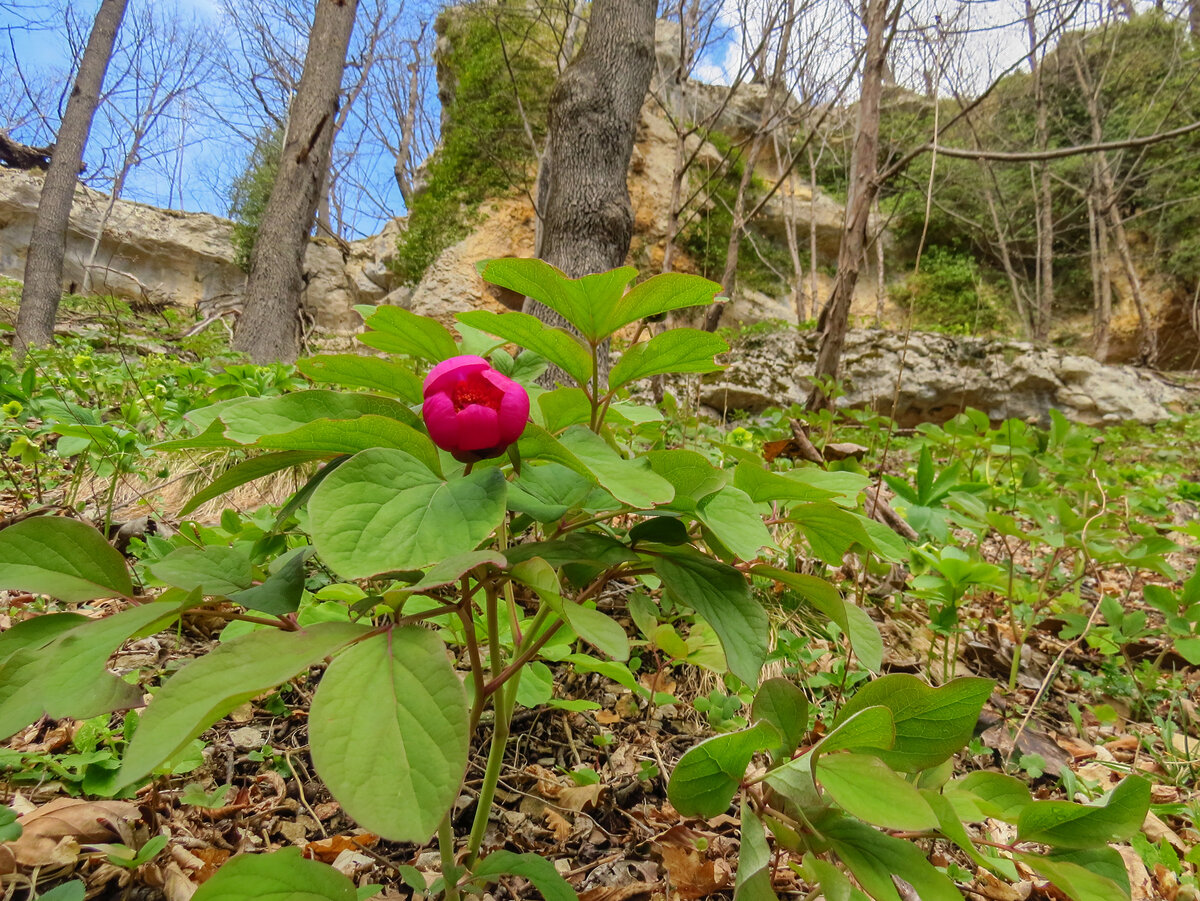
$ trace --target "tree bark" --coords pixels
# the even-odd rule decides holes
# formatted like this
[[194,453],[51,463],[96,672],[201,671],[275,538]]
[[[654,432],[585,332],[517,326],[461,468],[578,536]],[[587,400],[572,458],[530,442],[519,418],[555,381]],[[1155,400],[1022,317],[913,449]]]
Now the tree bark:
[[[1037,170],[1035,197],[1037,293],[1033,319],[1033,338],[1043,342],[1048,339],[1054,303],[1054,234],[1053,201],[1049,160],[1042,160]],[[1044,90],[1042,66],[1037,57],[1038,47],[1036,28],[1036,11],[1031,0],[1026,0],[1026,20],[1030,49],[1028,58],[1034,85],[1035,117],[1035,137],[1038,150],[1045,151],[1048,146],[1048,106]]]
[[15,339],[15,353],[22,358],[29,347],[46,345],[52,342],[56,315],[62,292],[62,273],[69,220],[85,146],[117,34],[126,9],[126,0],[102,0],[59,128],[53,154],[45,177],[28,249]]
[[1200,0],[1190,0],[1188,8],[1189,20],[1189,28],[1193,38],[1200,39]]
[[295,360],[300,350],[300,312],[304,278],[303,262],[322,189],[330,162],[342,75],[357,8],[357,0],[318,0],[301,79],[289,112],[288,130],[275,182],[260,224],[252,255],[243,311],[235,329],[233,345],[257,363]]
[[851,164],[851,173],[842,238],[840,243],[836,278],[829,297],[817,321],[821,338],[811,391],[807,400],[808,409],[815,410],[827,407],[831,401],[822,383],[838,377],[852,299],[867,245],[870,215],[879,186],[877,178],[881,96],[889,41],[886,36],[890,19],[893,26],[899,13],[900,1],[889,10],[889,0],[869,0],[865,6],[864,25],[867,32],[861,92]]
[[[574,278],[621,266],[628,252],[633,230],[633,214],[628,192],[627,174],[635,133],[654,64],[655,3],[651,0],[595,0],[579,54],[560,74],[549,100],[548,133],[538,192],[542,214],[540,257]],[[525,309],[551,322],[552,312],[527,299]]]

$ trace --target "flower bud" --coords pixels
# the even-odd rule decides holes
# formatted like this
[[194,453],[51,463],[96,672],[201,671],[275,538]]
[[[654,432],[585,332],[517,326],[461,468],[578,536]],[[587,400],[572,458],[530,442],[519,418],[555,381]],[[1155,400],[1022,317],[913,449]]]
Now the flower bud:
[[443,361],[431,370],[424,381],[422,411],[428,431],[434,443],[462,462],[471,462],[500,455],[522,435],[529,417],[530,398],[522,386],[493,369],[484,358],[472,355],[461,355]]

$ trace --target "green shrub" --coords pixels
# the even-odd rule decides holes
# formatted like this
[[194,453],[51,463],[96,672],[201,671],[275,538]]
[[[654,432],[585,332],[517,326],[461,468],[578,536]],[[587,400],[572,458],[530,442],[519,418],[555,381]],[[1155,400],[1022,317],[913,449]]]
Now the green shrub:
[[234,249],[234,259],[237,265],[248,272],[259,225],[275,182],[282,150],[284,134],[282,128],[266,129],[256,141],[253,149],[248,157],[244,171],[232,184],[229,213],[234,222],[232,238]]
[[533,155],[516,100],[518,94],[536,140],[544,136],[548,98],[555,79],[555,69],[535,47],[517,51],[531,40],[530,24],[516,12],[503,6],[483,8],[460,7],[439,17],[438,30],[447,48],[439,62],[455,78],[452,96],[444,101],[442,140],[426,166],[426,185],[415,195],[408,212],[407,228],[399,240],[395,268],[403,283],[415,283],[443,250],[465,236],[481,200],[512,194],[532,181]]
[[973,258],[935,246],[923,257],[920,271],[909,275],[902,284],[893,286],[890,291],[893,301],[911,314],[915,326],[966,334],[988,331],[999,326],[1001,304],[997,291],[982,278],[978,264]]

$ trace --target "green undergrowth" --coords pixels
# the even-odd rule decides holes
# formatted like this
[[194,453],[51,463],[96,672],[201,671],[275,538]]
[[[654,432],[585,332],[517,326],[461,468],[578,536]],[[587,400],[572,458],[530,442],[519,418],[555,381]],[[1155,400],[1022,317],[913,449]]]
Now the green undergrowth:
[[[849,876],[873,899],[894,899],[893,871],[934,899],[958,897],[981,868],[1010,883],[1027,866],[1075,900],[1129,897],[1118,843],[1194,885],[1195,776],[1175,737],[1196,734],[1189,705],[1176,703],[1199,669],[1200,412],[1151,426],[1080,427],[1052,411],[1044,423],[992,422],[976,410],[907,431],[868,411],[809,414],[795,407],[730,425],[699,418],[679,396],[652,407],[629,398],[628,385],[657,371],[716,371],[723,338],[682,328],[629,346],[599,390],[584,345],[514,314],[462,313],[456,331],[390,306],[371,312],[363,342],[386,356],[321,355],[288,367],[191,364],[167,354],[136,358],[72,341],[20,368],[0,355],[0,501],[10,513],[83,505],[71,486],[86,473],[109,479],[156,473],[165,453],[224,452],[232,465],[181,508],[156,512],[180,529],[133,539],[126,561],[83,523],[37,515],[0,531],[0,576],[53,599],[10,611],[42,667],[64,675],[47,691],[14,675],[14,695],[0,699],[0,725],[24,729],[33,709],[85,724],[65,751],[0,754],[14,784],[57,779],[67,793],[126,798],[148,785],[182,790],[196,807],[220,803],[192,782],[208,726],[247,700],[280,717],[307,708],[314,664],[333,656],[310,707],[314,765],[360,825],[396,841],[426,842],[454,801],[470,756],[493,778],[503,763],[503,723],[519,708],[590,712],[601,703],[563,690],[566,673],[594,674],[643,716],[669,706],[692,710],[706,740],[639,775],[682,815],[710,819],[731,810],[740,820],[739,884],[772,885],[772,853],[828,896],[853,897]],[[512,455],[465,466],[433,447],[418,416],[423,371],[456,353],[480,354],[534,395],[534,419]],[[699,306],[717,287],[678,276],[644,282],[620,304],[617,281],[590,283],[604,304],[581,304],[546,270],[508,260],[484,272],[499,285],[523,277],[576,320],[591,345],[684,294]],[[985,704],[1009,736],[1028,728],[1098,744],[1129,735],[1154,766],[1118,782],[1066,769],[1054,780],[1043,757],[973,735]],[[103,681],[104,660],[127,639],[187,621],[193,608],[226,620],[214,648],[166,671],[149,663],[119,687]],[[545,897],[571,897],[557,871],[508,850],[479,857],[478,837],[439,830],[449,898],[511,873],[533,881]],[[300,466],[304,486],[285,503],[193,520],[193,510],[234,488]],[[295,864],[281,851],[225,867],[206,895]],[[76,604],[135,592],[159,598],[85,624],[70,618]],[[31,548],[85,548],[94,567],[82,575],[49,568]],[[1151,809],[1190,843],[1181,855],[1139,833]],[[916,536],[907,539],[863,514],[879,490]],[[805,462],[787,445],[796,420],[831,462]],[[495,716],[488,762],[467,743],[485,708]],[[578,383],[546,393],[534,383],[549,358]],[[360,789],[420,772],[421,795]],[[288,776],[287,761],[267,745],[249,762]],[[138,716],[103,697],[140,698],[150,688],[156,699]],[[981,832],[985,820],[1010,822],[1013,836],[1000,843]],[[320,866],[311,875],[335,899],[346,885]],[[336,716],[363,709],[350,747]],[[399,719],[379,716],[380,672]],[[437,695],[394,691],[401,675]],[[583,765],[572,776],[582,783],[606,776]],[[409,736],[441,728],[428,748]]]

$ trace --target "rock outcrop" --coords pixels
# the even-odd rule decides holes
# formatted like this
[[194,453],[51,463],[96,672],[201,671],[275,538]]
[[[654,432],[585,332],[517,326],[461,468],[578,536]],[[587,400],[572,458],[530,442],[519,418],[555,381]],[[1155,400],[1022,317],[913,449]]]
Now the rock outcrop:
[[[841,366],[846,394],[837,399],[838,406],[868,408],[893,416],[901,425],[946,421],[967,407],[979,408],[995,421],[1014,417],[1045,422],[1052,407],[1073,421],[1094,425],[1131,420],[1147,424],[1165,420],[1190,394],[1147,370],[1102,364],[1091,358],[1038,347],[1028,343],[915,332],[907,335],[875,330],[852,330],[848,335]],[[700,402],[720,412],[756,411],[805,401],[819,343],[815,333],[778,329],[755,331],[737,340],[729,369],[707,377],[701,385]]]
[[[118,199],[105,221],[110,197],[80,185],[77,189],[68,232],[64,272],[64,289],[80,290],[96,233],[100,230],[101,240],[92,271],[92,290],[135,301],[172,303],[206,310],[237,305],[241,299],[246,275],[234,262],[231,221],[209,214],[172,211]],[[394,220],[378,235],[347,244],[320,239],[311,241],[306,257],[305,307],[321,329],[352,332],[362,325],[353,305],[379,302],[394,286],[387,262],[394,253],[400,225]],[[19,279],[23,277],[26,253],[41,191],[41,174],[0,168],[0,274]]]

